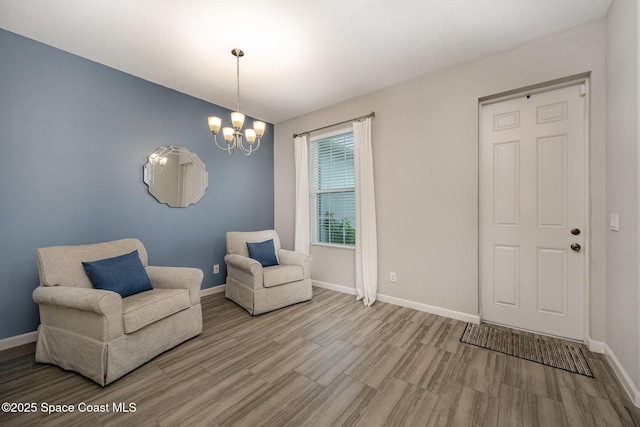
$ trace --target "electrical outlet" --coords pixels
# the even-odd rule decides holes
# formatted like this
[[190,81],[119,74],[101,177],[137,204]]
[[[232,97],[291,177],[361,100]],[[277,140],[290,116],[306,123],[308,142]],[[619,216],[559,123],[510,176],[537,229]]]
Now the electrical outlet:
[[218,274],[220,272],[219,265],[220,264],[215,264],[213,267],[213,272],[214,274]]
[[397,279],[396,274],[396,272],[390,272],[389,281],[393,283],[396,283]]

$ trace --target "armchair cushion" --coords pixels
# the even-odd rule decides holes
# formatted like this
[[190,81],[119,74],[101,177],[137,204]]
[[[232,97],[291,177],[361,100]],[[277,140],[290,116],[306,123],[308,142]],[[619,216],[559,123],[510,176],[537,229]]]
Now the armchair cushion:
[[274,266],[279,264],[276,255],[273,239],[270,239],[265,241],[256,243],[246,242],[247,247],[249,255],[249,257],[258,261],[264,267]]
[[81,262],[94,288],[116,292],[124,298],[128,296],[153,289],[152,285],[141,261],[137,250],[132,251],[134,252],[101,260],[88,262]]
[[304,279],[303,274],[303,269],[301,266],[289,265],[279,265],[275,266],[271,266],[264,269],[263,274],[263,286],[267,288],[302,280]]
[[152,289],[154,290],[139,293],[123,299],[123,312],[124,334],[130,334],[152,323],[165,318],[184,309],[188,309],[191,305],[189,295],[189,291],[185,289]]

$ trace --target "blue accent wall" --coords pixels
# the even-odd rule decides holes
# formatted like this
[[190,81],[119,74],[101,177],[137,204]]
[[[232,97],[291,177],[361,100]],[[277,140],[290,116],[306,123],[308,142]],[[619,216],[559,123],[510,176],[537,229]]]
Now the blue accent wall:
[[[273,149],[273,125],[269,124],[259,150],[248,158],[238,153],[231,156],[216,148],[206,122],[207,116],[216,115],[229,122],[229,110],[0,29],[0,339],[34,331],[39,323],[38,309],[31,296],[39,282],[35,253],[37,247],[94,243],[129,237],[139,238],[148,250],[150,265],[199,267],[205,272],[202,289],[225,284],[225,233],[230,230],[253,230],[274,228]],[[143,181],[143,167],[148,155],[159,147],[171,145],[184,146],[201,157],[209,174],[209,187],[200,202],[185,208],[171,208],[152,197]],[[221,273],[213,276],[212,266],[220,263]]]

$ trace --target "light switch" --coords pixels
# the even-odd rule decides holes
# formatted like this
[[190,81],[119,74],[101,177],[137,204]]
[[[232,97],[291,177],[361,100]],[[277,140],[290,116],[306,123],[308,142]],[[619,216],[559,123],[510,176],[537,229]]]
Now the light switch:
[[619,216],[617,213],[613,213],[611,214],[610,215],[610,230],[613,231],[619,231]]

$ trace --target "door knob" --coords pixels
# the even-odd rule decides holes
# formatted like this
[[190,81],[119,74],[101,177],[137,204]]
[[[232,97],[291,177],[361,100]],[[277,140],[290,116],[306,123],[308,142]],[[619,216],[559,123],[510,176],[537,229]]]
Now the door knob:
[[577,243],[574,243],[570,245],[571,249],[577,252],[579,252],[581,249],[581,245]]

